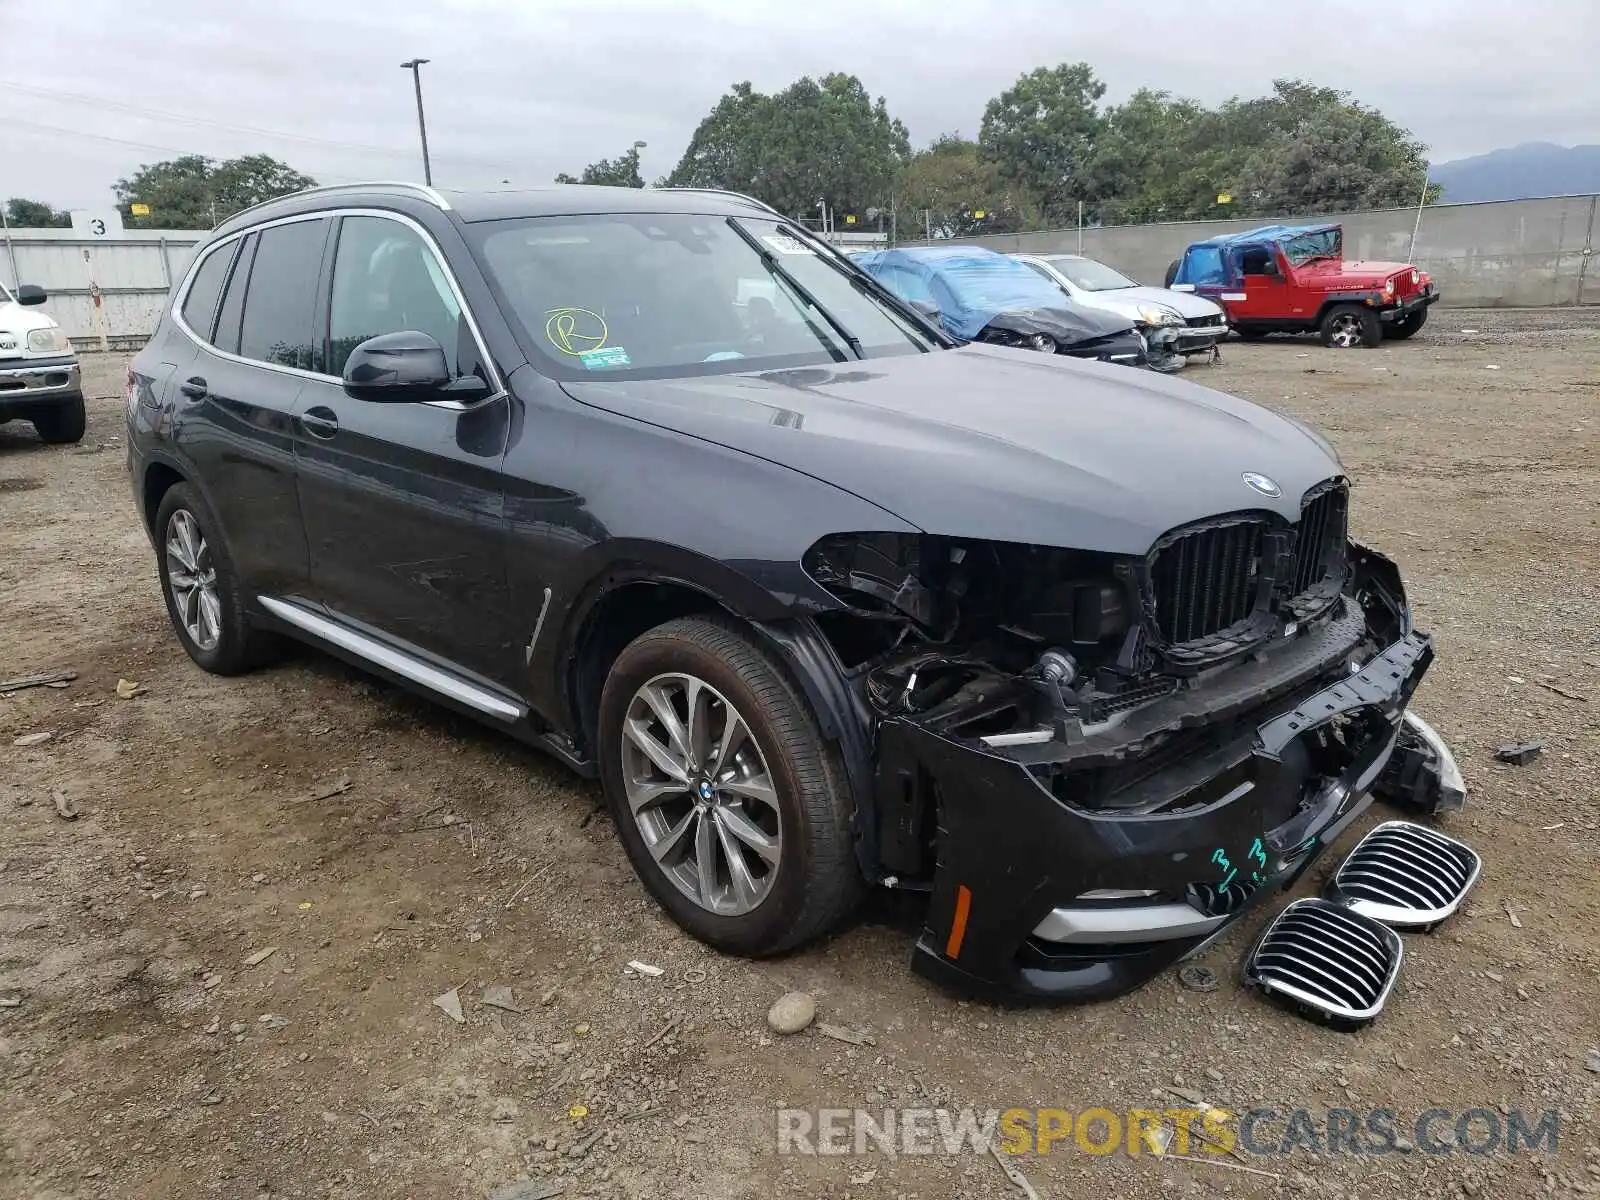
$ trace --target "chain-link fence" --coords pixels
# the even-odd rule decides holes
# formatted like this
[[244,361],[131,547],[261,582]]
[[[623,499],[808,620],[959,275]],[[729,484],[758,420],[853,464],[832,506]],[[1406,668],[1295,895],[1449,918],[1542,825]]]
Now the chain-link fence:
[[1344,229],[1344,254],[1347,260],[1414,262],[1431,273],[1446,304],[1457,306],[1540,306],[1600,303],[1600,268],[1593,265],[1598,197],[1586,195],[1486,203],[1433,205],[1417,208],[1125,225],[1087,223],[1079,227],[1024,233],[983,235],[960,240],[1001,250],[1037,253],[1084,253],[1147,283],[1162,283],[1169,265],[1193,242],[1267,224],[1340,223]]

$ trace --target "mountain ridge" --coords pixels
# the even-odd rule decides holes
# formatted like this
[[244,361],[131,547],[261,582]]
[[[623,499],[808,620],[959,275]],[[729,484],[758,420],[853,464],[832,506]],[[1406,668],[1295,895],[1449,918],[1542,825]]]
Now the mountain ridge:
[[1533,142],[1497,149],[1481,155],[1430,165],[1430,179],[1444,188],[1443,203],[1507,200],[1547,196],[1600,193],[1600,145],[1563,146],[1545,142]]

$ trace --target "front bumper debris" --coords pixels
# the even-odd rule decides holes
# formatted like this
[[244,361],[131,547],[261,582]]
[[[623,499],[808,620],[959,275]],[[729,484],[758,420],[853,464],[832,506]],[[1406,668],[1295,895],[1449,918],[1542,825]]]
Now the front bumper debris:
[[1212,353],[1226,338],[1231,330],[1225,319],[1218,324],[1205,326],[1187,325],[1179,329],[1176,348],[1177,352],[1186,356]]
[[1124,993],[1201,948],[1272,892],[1287,887],[1364,811],[1404,736],[1415,738],[1402,753],[1419,799],[1428,788],[1415,777],[1434,768],[1443,779],[1448,752],[1423,722],[1405,722],[1407,704],[1433,657],[1432,640],[1422,633],[1405,632],[1351,674],[1299,691],[1263,720],[1201,740],[1192,752],[1157,766],[1138,789],[1161,800],[1132,811],[1078,806],[1062,798],[1059,777],[1051,790],[1027,759],[941,736],[905,720],[888,720],[880,731],[879,778],[919,779],[937,794],[936,868],[925,928],[914,953],[914,970],[949,987],[998,998],[1093,1001]]

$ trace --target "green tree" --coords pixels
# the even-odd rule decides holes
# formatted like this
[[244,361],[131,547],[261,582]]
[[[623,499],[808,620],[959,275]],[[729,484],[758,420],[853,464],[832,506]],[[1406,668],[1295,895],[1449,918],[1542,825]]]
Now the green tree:
[[1172,220],[1204,215],[1205,205],[1213,204],[1219,188],[1211,181],[1210,146],[1216,135],[1214,114],[1194,102],[1142,88],[1122,104],[1108,108],[1085,173],[1092,182],[1085,218],[1098,223],[1139,223]]
[[669,186],[716,187],[750,194],[795,217],[814,214],[820,201],[839,213],[860,212],[887,202],[901,166],[909,156],[909,139],[903,124],[889,115],[883,98],[874,101],[856,76],[834,73],[815,80],[806,76],[773,96],[756,92],[748,82],[735,84],[698,126],[682,159],[665,181]]
[[[316,181],[268,155],[251,155],[219,162],[199,155],[187,155],[174,159],[143,166],[130,177],[117,180],[112,189],[124,210],[126,223],[135,228],[209,229],[231,214],[257,203],[313,186]],[[148,216],[126,216],[127,207],[135,202],[150,206]]]
[[1021,229],[1033,215],[1022,196],[1002,178],[996,164],[984,158],[977,143],[948,133],[911,157],[901,174],[896,203],[902,238],[956,238]]
[[[1378,111],[1362,105],[1345,92],[1311,86],[1300,81],[1277,81],[1266,104],[1271,112],[1269,132],[1243,149],[1236,189],[1245,208],[1255,214],[1333,213],[1366,208],[1402,207],[1417,204],[1427,170],[1426,147]],[[1439,188],[1430,186],[1427,200],[1437,199]]]
[[557,183],[615,186],[641,188],[646,185],[639,171],[641,142],[615,159],[602,159],[584,168],[581,177],[576,177],[564,172],[554,177]]
[[1091,171],[1094,150],[1105,122],[1095,106],[1106,90],[1087,63],[1080,62],[1033,70],[987,104],[978,139],[985,155],[996,164],[1003,178],[1036,202],[1046,220],[1061,222],[1075,216],[1077,201],[1097,198],[1098,188]]
[[13,197],[5,202],[5,213],[7,221],[12,227],[43,228],[58,228],[71,227],[71,218],[68,212],[56,210],[46,203],[29,199]]

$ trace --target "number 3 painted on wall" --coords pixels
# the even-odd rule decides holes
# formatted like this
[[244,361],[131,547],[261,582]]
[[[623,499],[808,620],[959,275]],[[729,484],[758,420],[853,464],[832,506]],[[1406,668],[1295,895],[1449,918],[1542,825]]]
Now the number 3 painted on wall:
[[106,232],[106,227],[105,222],[101,219],[96,218],[90,221],[90,228],[92,233],[96,236],[104,236]]

